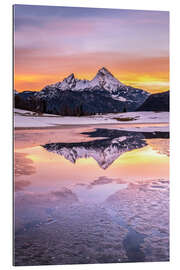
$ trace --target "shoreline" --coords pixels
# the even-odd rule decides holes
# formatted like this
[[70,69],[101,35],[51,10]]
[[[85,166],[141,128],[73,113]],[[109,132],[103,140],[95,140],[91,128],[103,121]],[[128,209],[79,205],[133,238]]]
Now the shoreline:
[[14,130],[19,130],[54,129],[71,129],[91,127],[114,127],[120,129],[128,128],[129,129],[147,129],[152,132],[156,130],[165,130],[169,129],[169,112],[130,112],[114,114],[110,113],[110,114],[77,117],[71,116],[58,116],[44,115],[43,117],[39,116],[27,115],[27,111],[22,110],[18,109],[14,109],[14,119],[13,124]]
[[153,123],[141,122],[143,123],[120,123],[122,124],[114,123],[105,123],[81,124],[57,124],[49,126],[44,126],[24,127],[20,127],[14,126],[14,130],[34,130],[51,129],[61,129],[66,128],[66,129],[86,127],[90,127],[95,126],[95,127],[100,126],[110,126],[123,127],[121,128],[129,126],[138,128],[145,127],[167,127],[169,126],[169,122],[165,122]]

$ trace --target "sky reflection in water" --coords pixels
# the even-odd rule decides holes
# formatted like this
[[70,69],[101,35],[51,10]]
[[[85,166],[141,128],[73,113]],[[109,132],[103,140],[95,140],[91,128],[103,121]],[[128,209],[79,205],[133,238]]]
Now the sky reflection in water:
[[[49,151],[38,145],[30,147],[17,148],[15,154],[16,160],[15,167],[21,166],[21,172],[17,172],[15,180],[19,183],[25,181],[29,181],[29,185],[24,186],[24,191],[39,192],[43,192],[64,187],[66,187],[77,190],[78,194],[78,198],[82,196],[80,190],[82,190],[83,199],[85,196],[84,192],[87,192],[88,198],[92,192],[93,197],[99,193],[104,192],[107,194],[119,190],[121,182],[126,183],[133,181],[138,181],[150,180],[158,178],[168,178],[169,168],[168,164],[169,160],[167,155],[168,149],[168,139],[149,139],[145,140],[147,145],[143,147],[129,151],[127,145],[123,153],[118,152],[119,156],[112,162],[106,169],[103,169],[93,157],[91,157],[92,149],[86,151],[90,151],[90,156],[86,158],[77,158],[74,163],[70,160],[52,150],[53,152]],[[93,181],[101,177],[109,179],[109,183],[102,183],[98,188],[92,185]],[[103,158],[104,152],[102,152],[97,158]],[[79,135],[79,142],[83,136]],[[31,141],[28,141],[29,145],[31,145]],[[73,153],[68,152],[69,156]],[[91,185],[91,189],[87,188]],[[84,185],[87,187],[85,191]],[[111,159],[111,156],[107,158]],[[95,193],[93,196],[93,190]]]
[[[103,220],[110,218],[112,223],[110,235],[118,235],[118,226],[122,226],[120,242],[125,240],[124,250],[119,251],[123,261],[132,261],[132,253],[128,246],[131,241],[131,237],[137,237],[137,249],[135,255],[136,259],[141,258],[147,261],[168,260],[168,192],[169,170],[169,140],[166,134],[156,134],[156,138],[151,138],[150,134],[135,133],[123,131],[119,137],[113,135],[102,138],[100,130],[98,137],[94,137],[79,133],[87,131],[92,133],[97,132],[93,127],[76,129],[68,133],[63,130],[15,130],[15,226],[17,251],[21,250],[22,242],[18,237],[20,236],[33,241],[32,233],[36,232],[37,228],[47,229],[46,225],[53,226],[66,227],[70,225],[60,223],[64,217],[71,218],[74,225],[72,231],[79,227],[75,225],[78,215],[80,224],[86,215],[91,216],[95,204],[96,211],[102,211],[91,226],[99,227],[98,218],[102,216],[103,210],[108,216]],[[62,257],[52,264],[66,263]],[[74,263],[74,258],[71,254],[67,261]],[[159,215],[164,215],[162,224],[158,219]],[[17,264],[22,265],[21,259],[17,255]],[[118,260],[112,250],[113,261]],[[157,252],[158,248],[163,249],[162,254]],[[155,253],[146,251],[151,247]],[[70,242],[74,243],[74,238],[70,238]],[[144,248],[140,251],[140,242]],[[117,229],[112,227],[116,222]],[[123,238],[126,230],[127,236]]]

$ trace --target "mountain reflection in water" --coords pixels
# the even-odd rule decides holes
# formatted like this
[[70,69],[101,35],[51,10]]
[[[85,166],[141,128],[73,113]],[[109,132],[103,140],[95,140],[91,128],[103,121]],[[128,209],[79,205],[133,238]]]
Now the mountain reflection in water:
[[72,143],[53,143],[42,145],[47,151],[55,153],[62,156],[71,162],[75,164],[77,160],[81,158],[88,158],[92,157],[98,164],[101,168],[106,169],[119,157],[124,153],[132,150],[141,148],[147,145],[146,139],[169,139],[169,132],[152,132],[154,133],[146,132],[120,131],[120,130],[96,129],[96,131],[90,132],[85,132],[82,134],[86,134],[92,137],[107,137],[107,139],[103,139],[86,142]]

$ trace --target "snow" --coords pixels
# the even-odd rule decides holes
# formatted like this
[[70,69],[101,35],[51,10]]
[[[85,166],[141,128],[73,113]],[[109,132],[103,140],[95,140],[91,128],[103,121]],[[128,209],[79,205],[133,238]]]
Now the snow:
[[[126,129],[133,131],[138,131],[138,129],[143,128],[143,131],[169,131],[169,112],[161,112],[157,113],[153,112],[132,112],[112,114],[96,115],[92,116],[76,117],[67,117],[56,115],[44,114],[41,116],[35,116],[33,112],[23,110],[19,109],[14,109],[14,126],[17,128],[27,128],[50,127],[74,125],[99,125],[114,124],[121,129]],[[118,121],[117,118],[127,118],[130,117],[134,118],[134,120],[128,121]]]
[[123,102],[127,101],[127,99],[121,96],[116,95],[112,95],[112,98]]
[[[50,85],[45,86],[41,91],[34,92],[34,96],[41,99],[45,99],[46,102],[49,102],[51,99],[56,97],[59,98],[62,92],[67,91],[81,92],[86,91],[92,92],[96,90],[102,91],[106,90],[109,96],[118,101],[128,103],[128,109],[130,105],[134,103],[137,108],[140,104],[136,101],[138,101],[140,97],[141,103],[150,95],[148,92],[138,89],[133,88],[125,85],[115,78],[105,67],[100,69],[92,80],[88,80],[84,79],[82,80],[75,78],[73,73],[68,76],[61,81]],[[31,91],[25,91],[22,93],[30,94],[33,92]]]
[[106,200],[107,208],[109,212],[114,218],[115,221],[119,221],[123,220],[126,227],[130,227],[140,234],[144,234],[145,236],[144,242],[141,246],[142,250],[147,255],[145,261],[157,261],[159,257],[162,260],[169,257],[169,212],[169,183],[168,179],[162,179],[156,179],[144,182],[133,181],[133,183],[128,183],[128,187],[120,190],[112,195]]
[[73,73],[71,74],[61,82],[58,82],[54,84],[51,84],[50,87],[54,88],[59,88],[59,90],[64,91],[66,90],[79,91],[86,89],[92,89],[96,87],[102,87],[108,91],[112,92],[113,91],[117,90],[117,88],[121,87],[125,87],[125,85],[115,78],[106,68],[103,68],[99,70],[95,77],[91,80],[82,80],[75,78],[74,74]]
[[115,78],[106,68],[103,68],[99,70],[97,74],[94,78],[90,83],[92,87],[95,87],[96,85],[100,86],[109,91],[113,91],[117,90],[117,88],[121,86],[125,86],[125,85]]

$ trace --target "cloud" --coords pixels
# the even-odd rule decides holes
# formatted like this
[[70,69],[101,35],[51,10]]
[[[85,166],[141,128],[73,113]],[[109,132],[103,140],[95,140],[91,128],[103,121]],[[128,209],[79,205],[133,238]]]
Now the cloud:
[[[92,78],[100,67],[105,66],[119,79],[129,84],[134,82],[134,85],[142,79],[146,81],[148,75],[151,81],[160,81],[164,83],[168,82],[169,62],[169,12],[153,11],[116,10],[110,9],[76,8],[37,6],[15,5],[15,34],[14,38],[15,44],[15,88],[19,90],[40,90],[47,84],[62,80],[65,77],[72,72],[81,78],[93,79]],[[162,81],[163,75],[165,79]]]
[[[104,19],[108,20],[115,19],[119,19],[123,22],[127,24],[143,24],[141,23],[147,24],[151,23],[152,24],[164,24],[168,23],[169,13],[166,11],[154,11],[136,10],[114,9],[92,8],[70,7],[45,6],[32,5],[15,5],[14,8],[15,19],[15,23],[18,27],[22,27],[28,25],[36,26],[35,22],[38,18],[38,22],[43,24],[45,22],[53,20],[54,18],[57,20],[61,19],[66,20],[72,19],[77,21],[79,18],[86,19],[95,19],[100,18],[100,20]],[[21,20],[18,19],[21,18]]]
[[[83,16],[84,12],[80,12],[81,16],[64,16],[62,12],[57,15],[52,16],[51,14],[47,15],[43,15],[43,9],[38,8],[39,14],[34,7],[34,13],[27,14],[27,15],[15,12],[15,29],[18,29],[15,33],[15,46],[21,48],[51,48],[52,51],[59,50],[60,47],[66,48],[66,54],[74,52],[88,52],[104,50],[127,51],[131,50],[133,52],[143,51],[142,48],[150,51],[147,54],[151,54],[152,49],[163,49],[167,48],[168,42],[168,14],[161,12],[126,11],[118,10],[104,10],[98,11],[102,15],[97,16],[96,12],[92,12],[92,15],[88,16]],[[88,8],[83,11],[90,15]],[[74,9],[74,13],[76,14],[76,9]]]
[[92,53],[84,53],[68,55],[55,55],[49,56],[49,54],[45,55],[45,51],[42,50],[42,54],[40,54],[40,50],[36,49],[25,49],[21,50],[17,49],[15,55],[15,73],[15,88],[19,90],[32,89],[39,90],[48,84],[63,80],[66,77],[71,73],[75,73],[75,76],[81,79],[92,79],[95,75],[98,69],[105,65],[119,80],[127,84],[137,86],[141,83],[145,83],[146,87],[155,89],[160,84],[155,82],[161,82],[162,87],[167,85],[169,78],[169,59],[168,55],[160,57],[146,57],[139,55],[135,55],[110,52]]
[[15,179],[14,189],[16,193],[16,191],[21,191],[25,189],[27,186],[31,185],[31,182],[26,180],[20,180],[16,181]]
[[31,159],[26,157],[28,155],[24,153],[16,153],[15,151],[14,166],[15,166],[14,169],[14,174],[15,176],[26,175],[30,175],[35,173],[36,171],[36,169],[32,160]]

